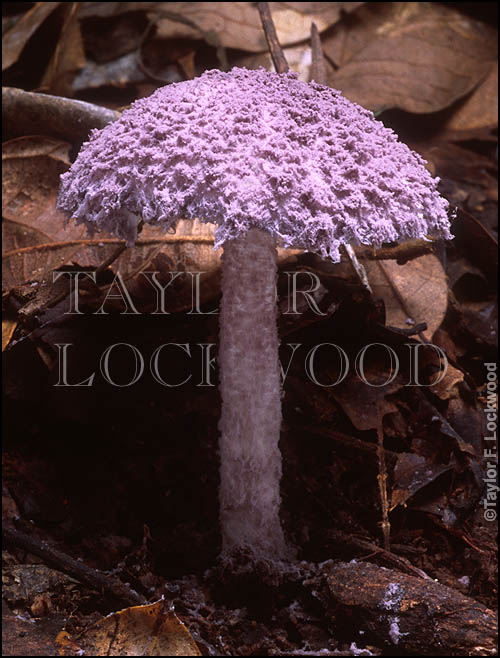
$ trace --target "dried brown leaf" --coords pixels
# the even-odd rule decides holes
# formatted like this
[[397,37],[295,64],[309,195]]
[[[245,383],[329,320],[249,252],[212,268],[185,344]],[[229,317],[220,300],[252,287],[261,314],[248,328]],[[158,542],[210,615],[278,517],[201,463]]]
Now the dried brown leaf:
[[[3,286],[7,290],[24,282],[41,280],[49,271],[64,264],[79,249],[72,245],[65,245],[66,240],[78,239],[85,235],[85,228],[70,223],[64,228],[64,216],[55,209],[60,176],[69,166],[69,143],[40,136],[33,136],[11,140],[3,145],[2,211],[4,219],[2,227],[3,239]],[[46,246],[54,242],[60,243],[61,247],[55,250]],[[38,249],[33,247],[45,245]]]
[[2,352],[7,347],[17,326],[17,320],[2,319]]
[[383,299],[386,307],[386,321],[388,325],[400,328],[406,328],[410,325],[426,322],[428,327],[423,336],[430,340],[442,322],[446,313],[448,291],[445,273],[440,262],[434,254],[427,254],[402,265],[398,265],[396,261],[364,261],[370,283],[375,295]]
[[[28,236],[37,241],[33,245],[2,253],[2,262],[3,290],[8,291],[26,282],[39,282],[47,278],[50,272],[74,260],[81,251],[81,245],[76,246],[71,242],[51,242],[46,239],[40,242],[44,234],[28,233]],[[26,231],[24,225],[11,222],[5,228],[5,220],[3,234],[7,236],[9,241],[16,240]],[[84,261],[81,265],[95,264]],[[87,248],[86,253],[90,253]]]
[[452,398],[456,398],[458,395],[458,385],[464,381],[464,373],[448,363],[445,375],[441,380],[431,386],[430,389],[434,394],[443,400],[448,400]]
[[330,73],[329,84],[340,90],[350,99],[370,109],[397,108],[416,113],[435,112],[447,107],[470,92],[490,74],[497,57],[497,35],[493,28],[467,17],[456,9],[439,3],[411,2],[392,3],[367,3],[347,20],[339,24],[323,42],[325,54],[340,68]]
[[39,250],[33,252],[29,250],[35,245],[46,244],[51,242],[49,237],[28,225],[4,219],[2,223],[2,239],[3,243],[2,262],[2,287],[6,292],[27,281],[39,280],[51,268],[61,265],[61,253],[53,253],[48,257]]
[[70,166],[69,153],[70,147],[68,143],[42,136],[34,136],[15,139],[5,143],[2,150],[3,167],[2,190],[2,213],[4,218],[24,224],[44,233],[52,239],[74,238],[83,236],[83,229],[71,225],[63,229],[63,215],[56,210],[56,202],[60,175]]
[[460,105],[443,128],[446,133],[456,133],[452,136],[456,139],[464,138],[463,133],[468,133],[471,131],[478,131],[483,129],[492,128],[498,125],[498,62],[495,62],[492,67],[488,75],[477,87]]
[[18,20],[14,26],[3,36],[2,51],[2,71],[13,65],[18,59],[25,46],[31,37],[38,28],[45,20],[60,4],[60,2],[38,2]]
[[57,46],[41,82],[41,88],[45,91],[49,91],[57,95],[66,96],[71,96],[71,83],[76,72],[85,66],[86,61],[78,14],[81,3],[73,2],[65,5],[66,14]]
[[[155,15],[160,17],[157,23],[157,35],[162,38],[199,38],[201,32],[207,39],[214,39],[220,45],[255,52],[268,50],[257,9],[254,3],[244,2],[193,2],[139,3],[87,3],[82,16],[107,16],[116,15],[125,11],[148,11],[151,16]],[[309,38],[311,22],[316,22],[319,30],[324,30],[338,21],[342,12],[351,12],[364,3],[360,2],[271,2],[270,7],[280,43],[285,45]],[[191,25],[181,20],[173,20],[173,15],[187,20]],[[162,18],[162,11],[169,14]]]
[[[221,251],[213,248],[214,225],[196,220],[179,220],[175,233],[165,234],[163,230],[146,225],[134,247],[125,250],[113,264],[113,270],[120,273],[124,280],[132,279],[145,270],[160,272],[187,272],[200,273],[200,305],[210,300],[220,292],[218,274],[220,263]],[[4,220],[4,245],[11,248],[3,251],[3,287],[8,290],[26,281],[41,281],[54,269],[70,262],[76,263],[81,267],[96,266],[108,259],[123,242],[115,237],[80,238],[62,241],[51,241],[48,237],[27,226]],[[192,281],[190,276],[183,276],[181,288],[177,292],[174,305],[168,308],[169,312],[179,312],[192,306]],[[278,249],[278,261],[283,262],[301,250]]]
[[[128,608],[107,616],[74,638],[70,638],[66,635],[60,634],[58,640],[60,647],[60,655],[76,655],[115,656],[119,655],[152,656],[197,656],[202,655],[186,627],[168,607],[164,600],[152,604]],[[82,653],[74,653],[78,650]]]
[[496,169],[494,162],[485,156],[457,144],[441,141],[422,142],[412,145],[432,166],[433,174],[443,178],[449,178],[455,181],[462,181],[480,186],[486,190],[487,196],[496,200],[498,199],[498,178],[489,172]]

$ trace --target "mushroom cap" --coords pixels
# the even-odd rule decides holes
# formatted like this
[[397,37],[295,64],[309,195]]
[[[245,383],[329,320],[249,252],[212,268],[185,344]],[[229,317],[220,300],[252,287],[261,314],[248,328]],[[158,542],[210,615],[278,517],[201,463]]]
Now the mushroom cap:
[[324,85],[299,81],[296,74],[234,68],[229,72],[212,70],[195,79],[162,87],[149,97],[136,101],[119,119],[100,130],[94,130],[69,171],[62,175],[58,207],[91,230],[100,228],[133,242],[136,237],[137,214],[145,221],[169,228],[181,217],[216,222],[215,247],[256,227],[270,231],[283,247],[296,246],[339,261],[339,247],[343,242],[379,246],[384,242],[436,236],[450,238],[448,204],[437,192],[438,179],[430,175],[422,158],[398,140],[396,134],[374,118],[372,113],[342,96],[340,92]]

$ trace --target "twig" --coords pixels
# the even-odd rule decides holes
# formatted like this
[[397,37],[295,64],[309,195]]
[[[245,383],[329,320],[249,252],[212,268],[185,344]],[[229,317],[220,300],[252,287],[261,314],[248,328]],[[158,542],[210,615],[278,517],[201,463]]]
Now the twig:
[[9,138],[32,134],[41,134],[54,135],[71,140],[86,140],[92,128],[102,128],[119,117],[120,113],[110,109],[82,101],[26,91],[17,88],[3,87],[2,92],[3,117],[2,124],[4,134]]
[[[387,488],[387,473],[386,460],[393,464],[397,461],[398,454],[385,449],[383,442],[383,431],[381,425],[377,431],[378,444],[374,445],[345,435],[340,432],[326,428],[303,426],[302,431],[330,438],[342,445],[356,451],[363,451],[369,453],[377,458],[379,473],[377,478],[381,503],[382,515],[382,520],[381,525],[383,533],[384,545],[384,551],[390,554],[390,524],[388,516],[389,510]],[[379,550],[383,549],[371,544],[372,551],[374,546]]]
[[[323,426],[302,425],[298,428],[300,432],[325,437],[332,440],[350,452],[366,452],[375,459],[377,457],[378,447],[373,443],[367,442],[336,430]],[[384,452],[390,464],[395,464],[399,455],[395,452],[385,449]]]
[[[95,269],[96,279],[115,261],[116,261],[119,256],[128,248],[126,243],[124,242],[106,259]],[[144,221],[140,220],[137,227],[137,236],[141,233],[144,225]]]
[[320,84],[326,84],[327,77],[325,60],[321,46],[321,42],[319,33],[316,25],[313,21],[311,25],[311,55],[312,59],[311,64],[311,79]]
[[277,73],[286,73],[289,69],[288,64],[278,39],[274,23],[270,11],[268,2],[258,2],[257,6],[273,63]]
[[117,578],[105,574],[98,570],[94,569],[83,563],[52,547],[45,541],[39,541],[24,533],[13,528],[3,527],[3,542],[12,548],[19,548],[41,558],[46,564],[75,578],[87,586],[105,592],[126,605],[142,605],[147,603],[147,599]]
[[386,551],[390,551],[390,525],[388,513],[389,509],[387,487],[387,471],[385,458],[384,441],[384,437],[381,420],[377,429],[377,437],[378,441],[377,446],[378,468],[379,472],[377,476],[381,506],[382,518],[381,524],[383,536],[384,548]]
[[[126,242],[122,242],[113,252],[109,257],[99,264],[95,271],[96,282],[103,272],[106,271],[111,264],[116,261],[119,256],[128,248]],[[67,298],[70,293],[65,291],[51,300],[46,306],[46,308],[52,308]],[[139,235],[144,225],[144,221],[141,219],[137,227],[137,235]]]
[[[111,255],[97,266],[94,272],[96,282],[102,273],[106,271],[111,264],[116,261],[123,252],[128,248],[126,242],[122,241],[119,241],[119,246],[115,249]],[[65,300],[69,296],[70,292],[68,291],[64,291],[49,301],[45,306],[45,310],[53,307]],[[57,247],[71,245],[75,242],[75,245],[89,243],[94,244],[97,242],[93,240],[84,240],[80,241],[76,240],[62,243],[56,243]],[[24,251],[22,249],[4,253],[3,258],[12,255],[20,254]],[[138,223],[137,234],[139,235],[144,225],[143,219]],[[117,240],[109,240],[113,244],[117,242]],[[52,246],[52,243],[48,243],[47,247]],[[39,247],[45,245],[36,245],[33,247]],[[19,311],[22,313],[23,309]]]
[[[370,247],[353,247],[357,257],[366,260],[395,260],[400,264],[434,251],[433,243],[420,240],[413,243],[402,244],[392,247],[383,247],[376,250]],[[109,238],[95,239],[84,238],[67,241],[44,243],[7,251],[2,254],[3,258],[11,257],[17,254],[21,255],[39,251],[53,251],[64,247],[120,244],[123,242],[118,238]],[[135,246],[149,246],[159,244],[171,244],[187,242],[198,244],[213,244],[213,238],[209,236],[185,235],[177,235],[173,234],[138,240]]]
[[[120,249],[125,246],[124,242],[118,238],[109,238],[95,239],[83,238],[59,242],[41,243],[39,244],[3,252],[2,257],[4,259],[17,255],[24,255],[39,251],[52,251],[68,247],[79,246],[94,246],[117,245]],[[200,244],[208,244],[213,246],[214,241],[213,237],[207,236],[207,237],[192,235],[167,235],[139,240],[134,245],[138,247],[153,246],[163,244],[189,243]]]
[[350,261],[352,266],[356,273],[362,285],[367,291],[371,295],[374,293],[369,283],[367,273],[364,266],[359,261],[353,248],[350,244],[345,244],[344,247],[347,255]]
[[369,260],[396,260],[399,264],[403,264],[408,261],[430,253],[434,253],[436,244],[435,242],[423,240],[415,240],[415,241],[401,244],[391,247],[382,247],[378,249],[371,247],[354,247],[355,251],[358,258]]
[[428,581],[431,578],[425,572],[415,566],[406,558],[384,549],[369,541],[351,534],[347,535],[338,530],[330,530],[328,534],[330,539],[334,542],[337,547],[350,550],[352,555],[353,549],[361,554],[361,557],[356,554],[355,559],[363,562],[376,556],[382,564],[391,568],[396,568],[402,572]]

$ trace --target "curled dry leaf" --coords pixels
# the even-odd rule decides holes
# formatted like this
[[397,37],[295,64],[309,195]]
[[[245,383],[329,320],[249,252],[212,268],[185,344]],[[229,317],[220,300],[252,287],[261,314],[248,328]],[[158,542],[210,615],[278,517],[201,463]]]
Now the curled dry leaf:
[[416,113],[428,113],[442,110],[469,93],[488,76],[494,65],[497,55],[497,35],[494,29],[470,18],[453,8],[439,3],[409,2],[391,3],[366,3],[347,20],[339,24],[323,42],[324,52],[340,69],[330,72],[328,83],[340,90],[350,99],[370,109],[397,108]]
[[52,242],[49,237],[25,224],[4,219],[2,223],[2,235],[4,250],[2,254],[2,264],[3,290],[7,292],[25,282],[31,282],[41,280],[47,272],[60,266],[74,253],[74,248],[69,250],[63,243],[58,243],[61,248],[57,250],[50,249]]
[[83,42],[78,18],[79,2],[65,3],[65,17],[58,43],[41,83],[41,88],[52,92],[58,95],[71,96],[71,82],[76,72],[85,66],[86,61]]
[[[230,48],[244,49],[252,52],[267,51],[267,45],[257,9],[254,3],[246,2],[193,2],[143,3],[128,2],[130,3],[86,3],[82,10],[82,16],[109,16],[128,11],[148,11],[151,16],[157,16],[157,36],[164,38],[199,38],[201,33],[218,44]],[[309,38],[311,22],[314,21],[321,32],[338,21],[342,12],[351,12],[364,2],[271,2],[270,7],[280,43],[285,45]],[[173,20],[175,14],[181,20]]]
[[17,61],[29,39],[50,14],[60,5],[60,2],[38,2],[18,20],[12,28],[3,36],[2,45],[2,70],[9,68]]
[[427,329],[423,334],[429,340],[441,324],[446,313],[448,292],[446,276],[441,263],[435,255],[430,254],[422,256],[403,265],[399,265],[394,261],[364,261],[370,283],[375,295],[383,299],[386,307],[386,321],[388,325],[400,328],[407,328],[411,325],[418,324],[423,322],[427,323]]
[[[226,3],[222,2],[198,2],[196,3],[168,3],[170,7],[178,6],[177,11],[190,19],[206,32],[214,32],[224,47],[243,49],[255,52],[268,50],[258,11],[253,3],[243,2]],[[342,11],[352,11],[363,2],[333,2],[329,3],[313,2],[296,3],[270,2],[270,8],[280,44],[284,46],[309,38],[311,22],[315,21],[321,32],[338,21]],[[158,21],[158,31],[164,37],[181,36],[174,31],[179,28],[167,19]]]
[[165,601],[161,600],[149,605],[131,607],[109,615],[92,626],[78,636],[71,638],[65,633],[59,633],[58,642],[60,649],[60,655],[74,655],[115,656],[119,655],[142,656],[197,656],[202,655],[193,639],[184,625],[173,612],[169,610]]

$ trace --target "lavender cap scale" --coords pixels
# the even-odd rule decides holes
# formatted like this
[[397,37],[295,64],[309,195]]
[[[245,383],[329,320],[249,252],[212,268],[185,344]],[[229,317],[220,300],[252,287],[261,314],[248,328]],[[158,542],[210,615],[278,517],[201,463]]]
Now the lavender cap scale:
[[298,81],[296,73],[276,74],[262,69],[255,71],[234,68],[230,73],[212,70],[196,79],[159,88],[152,96],[137,101],[116,121],[100,131],[94,131],[70,170],[63,175],[58,207],[91,229],[103,229],[133,242],[136,236],[137,215],[145,221],[169,228],[179,217],[199,219],[218,223],[214,246],[243,235],[252,227],[268,230],[283,247],[296,246],[339,261],[339,245],[345,243],[380,246],[384,242],[436,236],[450,239],[447,201],[437,193],[437,182],[424,167],[425,161],[401,142],[368,111],[344,98],[339,92],[323,85]]

